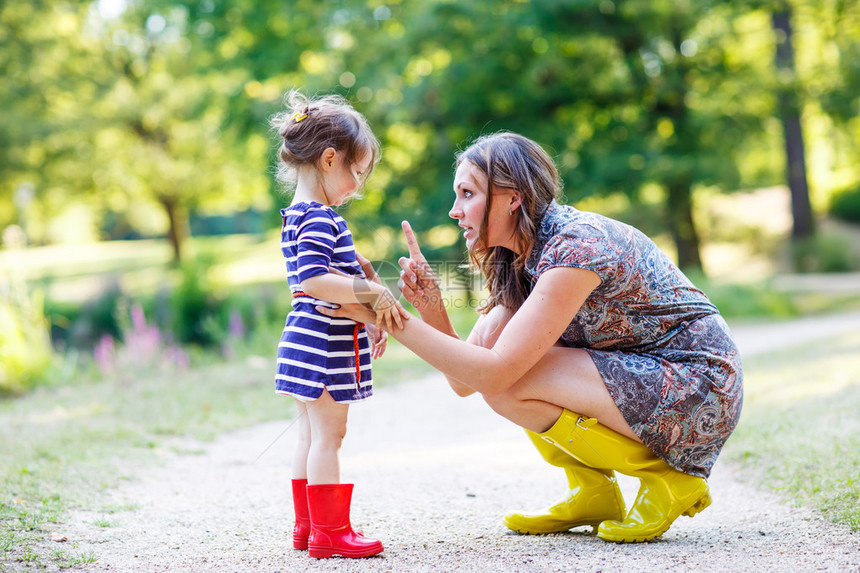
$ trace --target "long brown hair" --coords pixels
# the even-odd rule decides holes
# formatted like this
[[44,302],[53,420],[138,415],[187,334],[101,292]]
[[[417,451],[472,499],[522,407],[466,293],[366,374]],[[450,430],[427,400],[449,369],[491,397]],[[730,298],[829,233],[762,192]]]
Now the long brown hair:
[[[465,150],[457,154],[456,163],[457,167],[465,161],[470,162],[487,175],[488,183],[486,208],[478,239],[470,254],[471,264],[480,269],[486,280],[490,296],[478,312],[485,313],[497,305],[514,310],[521,306],[530,292],[530,281],[525,272],[525,265],[535,241],[538,227],[548,205],[561,194],[562,186],[557,170],[550,156],[535,142],[519,134],[508,132],[500,132],[479,137]],[[516,212],[515,240],[521,249],[521,255],[501,246],[487,247],[487,228],[494,187],[517,190],[522,194],[522,201]]]

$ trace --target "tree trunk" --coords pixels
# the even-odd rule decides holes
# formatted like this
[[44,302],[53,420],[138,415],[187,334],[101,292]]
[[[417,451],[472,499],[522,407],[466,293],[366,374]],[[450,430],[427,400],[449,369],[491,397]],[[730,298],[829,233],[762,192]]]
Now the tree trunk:
[[700,242],[693,218],[692,205],[692,186],[690,180],[678,179],[667,182],[668,198],[667,206],[670,232],[675,242],[677,248],[678,262],[679,267],[685,271],[703,273],[703,267],[700,255]]
[[173,252],[173,263],[177,265],[182,262],[183,245],[188,235],[187,215],[183,207],[179,204],[175,198],[162,195],[159,199],[167,214],[169,222],[168,236]]
[[[690,84],[689,75],[690,67],[685,58],[681,58],[675,67],[676,77],[674,88],[671,93],[675,97],[667,97],[658,104],[673,122],[675,133],[673,140],[664,151],[667,157],[673,158],[674,168],[665,175],[665,184],[668,191],[668,225],[677,247],[678,266],[685,271],[704,273],[700,250],[700,242],[693,216],[693,184],[698,176],[694,166],[699,160],[697,155],[689,156],[700,145],[701,137],[699,130],[688,121],[689,115],[686,99]],[[686,35],[682,29],[673,27],[671,34],[672,41],[680,54],[682,40]]]
[[810,201],[806,172],[804,143],[800,120],[800,104],[796,89],[794,60],[792,44],[791,9],[787,3],[783,3],[772,15],[773,27],[777,35],[777,46],[775,60],[778,77],[789,77],[792,81],[785,83],[781,82],[778,95],[779,114],[783,123],[786,154],[787,178],[791,196],[793,224],[792,238],[796,240],[811,236],[814,232],[814,223]]

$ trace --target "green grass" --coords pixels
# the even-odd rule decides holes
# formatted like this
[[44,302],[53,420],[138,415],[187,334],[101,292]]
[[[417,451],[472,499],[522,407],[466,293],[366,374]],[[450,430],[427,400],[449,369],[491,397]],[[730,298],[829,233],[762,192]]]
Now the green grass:
[[729,283],[718,281],[712,281],[702,276],[692,275],[691,279],[696,286],[700,288],[719,309],[722,315],[728,319],[781,319],[813,314],[831,313],[852,309],[860,309],[860,291],[828,292],[818,292],[805,289],[776,288],[771,280],[765,280],[748,283]]
[[837,339],[751,358],[745,363],[745,402],[740,424],[723,453],[729,459],[740,463],[747,478],[784,496],[790,503],[812,507],[834,522],[846,525],[854,531],[860,530],[860,333]]

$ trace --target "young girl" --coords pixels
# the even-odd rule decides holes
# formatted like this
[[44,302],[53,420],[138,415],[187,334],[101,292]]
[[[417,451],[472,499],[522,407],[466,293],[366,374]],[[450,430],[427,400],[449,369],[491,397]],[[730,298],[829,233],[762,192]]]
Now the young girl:
[[347,319],[332,319],[319,312],[316,307],[336,308],[341,303],[363,303],[373,308],[381,326],[400,325],[409,315],[379,281],[369,262],[357,253],[345,221],[332,208],[351,198],[366,180],[378,159],[379,146],[364,117],[337,95],[310,100],[295,90],[286,95],[288,110],[275,116],[272,121],[283,140],[280,150],[279,179],[296,186],[291,206],[280,211],[283,219],[281,250],[286,259],[287,277],[294,302],[279,343],[276,392],[296,398],[299,421],[299,442],[294,454],[292,487],[295,513],[293,544],[296,549],[308,549],[311,557],[324,558],[337,554],[347,557],[363,557],[383,552],[382,543],[352,530],[349,518],[352,484],[340,484],[338,454],[346,428],[349,404],[371,397],[371,359],[383,354],[388,339],[385,331]]

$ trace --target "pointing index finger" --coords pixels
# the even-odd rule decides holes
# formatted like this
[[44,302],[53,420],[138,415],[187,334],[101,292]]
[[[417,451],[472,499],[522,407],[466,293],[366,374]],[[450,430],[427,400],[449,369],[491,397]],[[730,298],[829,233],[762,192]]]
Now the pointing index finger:
[[423,256],[414,233],[409,222],[404,220],[401,224],[406,240],[410,256],[414,260],[424,261]]

